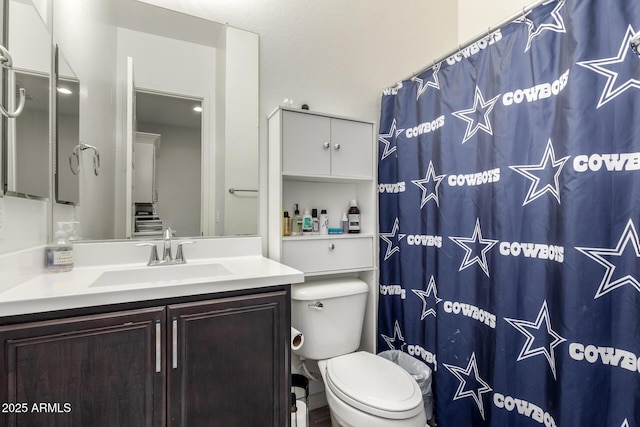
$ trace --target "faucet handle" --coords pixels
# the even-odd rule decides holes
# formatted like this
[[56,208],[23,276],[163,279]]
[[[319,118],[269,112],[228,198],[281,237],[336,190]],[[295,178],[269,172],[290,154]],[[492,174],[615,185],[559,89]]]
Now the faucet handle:
[[138,243],[140,244],[136,244],[136,246],[150,246],[151,248],[150,257],[147,265],[152,265],[158,263],[159,259],[158,258],[158,254],[157,247],[155,243]]
[[182,241],[177,244],[177,250],[176,255],[174,261],[176,263],[186,263],[186,259],[184,257],[183,249],[183,245],[188,244],[195,244],[195,242],[193,241]]

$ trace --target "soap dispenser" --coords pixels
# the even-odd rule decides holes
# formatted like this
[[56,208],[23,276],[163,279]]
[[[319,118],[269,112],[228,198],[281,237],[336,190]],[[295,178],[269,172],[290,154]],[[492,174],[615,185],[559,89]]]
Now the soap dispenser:
[[50,272],[64,272],[72,270],[74,264],[73,245],[69,242],[67,232],[64,228],[67,223],[58,221],[54,239],[49,244],[45,246],[45,271]]

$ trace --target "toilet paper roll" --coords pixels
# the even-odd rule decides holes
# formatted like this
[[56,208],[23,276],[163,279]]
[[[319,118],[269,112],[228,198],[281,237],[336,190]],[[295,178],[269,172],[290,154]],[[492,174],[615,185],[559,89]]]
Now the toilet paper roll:
[[293,350],[297,350],[301,348],[304,342],[304,337],[302,333],[293,327],[291,327],[291,349]]

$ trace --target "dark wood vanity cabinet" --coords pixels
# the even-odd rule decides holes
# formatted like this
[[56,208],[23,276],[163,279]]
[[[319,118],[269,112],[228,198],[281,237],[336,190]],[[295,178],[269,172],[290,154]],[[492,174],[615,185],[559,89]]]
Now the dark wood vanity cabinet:
[[127,310],[64,317],[0,326],[0,425],[20,427],[125,426],[147,427],[164,426],[198,427],[203,426],[286,426],[289,422],[289,344],[290,304],[288,287],[218,297],[214,294],[203,300],[188,298],[166,300],[162,305],[137,308],[128,303]]

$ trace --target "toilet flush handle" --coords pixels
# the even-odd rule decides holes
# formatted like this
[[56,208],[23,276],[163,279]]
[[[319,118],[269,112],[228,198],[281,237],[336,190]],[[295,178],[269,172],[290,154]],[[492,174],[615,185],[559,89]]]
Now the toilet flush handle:
[[318,301],[312,304],[308,304],[308,307],[319,311],[323,309],[324,307],[323,303]]

